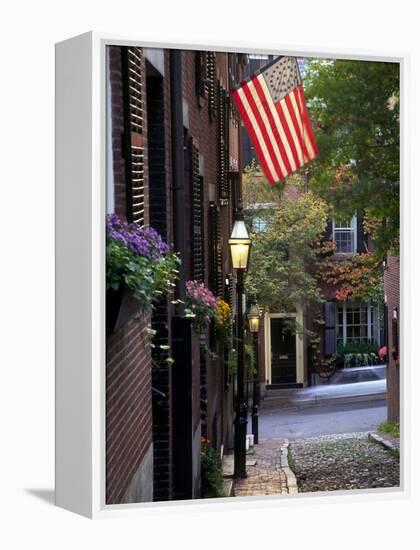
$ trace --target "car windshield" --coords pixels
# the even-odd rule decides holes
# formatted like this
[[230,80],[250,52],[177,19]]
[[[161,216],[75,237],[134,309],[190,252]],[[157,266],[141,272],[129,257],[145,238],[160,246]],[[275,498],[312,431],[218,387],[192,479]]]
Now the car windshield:
[[379,367],[372,367],[350,368],[341,370],[337,372],[332,376],[330,380],[330,384],[348,384],[353,383],[375,381],[380,380],[385,378],[385,370],[383,366]]

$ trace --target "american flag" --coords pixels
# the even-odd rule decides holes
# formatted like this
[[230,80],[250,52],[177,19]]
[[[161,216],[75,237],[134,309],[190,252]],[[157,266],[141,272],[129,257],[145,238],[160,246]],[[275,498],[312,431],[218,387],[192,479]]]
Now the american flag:
[[301,77],[296,58],[285,56],[276,59],[263,67],[233,91],[233,97],[256,150],[260,162],[266,176],[271,184],[278,182],[317,156],[317,148],[313,135],[306,107]]

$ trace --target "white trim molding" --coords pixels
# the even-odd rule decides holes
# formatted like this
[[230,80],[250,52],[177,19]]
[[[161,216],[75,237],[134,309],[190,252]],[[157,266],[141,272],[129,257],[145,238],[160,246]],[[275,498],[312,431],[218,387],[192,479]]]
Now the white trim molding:
[[[272,313],[266,312],[264,321],[265,325],[265,380],[268,384],[272,384],[271,359],[271,319],[278,318],[295,318],[297,323],[303,327],[303,311],[301,307],[297,307],[296,312],[288,313],[284,312],[278,313]],[[296,333],[296,383],[305,384],[304,365],[304,344],[303,335]]]

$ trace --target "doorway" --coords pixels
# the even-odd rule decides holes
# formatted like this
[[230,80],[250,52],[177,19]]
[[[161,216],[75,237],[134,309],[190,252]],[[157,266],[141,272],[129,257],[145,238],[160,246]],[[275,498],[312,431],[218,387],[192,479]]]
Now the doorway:
[[295,385],[297,381],[297,372],[296,335],[294,326],[296,322],[295,318],[281,317],[274,317],[270,319],[271,363],[271,385]]

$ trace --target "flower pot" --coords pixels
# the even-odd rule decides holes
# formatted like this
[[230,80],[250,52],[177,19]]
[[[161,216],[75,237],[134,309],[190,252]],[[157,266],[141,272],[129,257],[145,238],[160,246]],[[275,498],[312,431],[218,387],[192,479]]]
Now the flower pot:
[[106,292],[106,331],[107,335],[115,331],[117,324],[122,302],[123,300],[125,289],[125,284],[120,284],[119,290],[108,289]]

